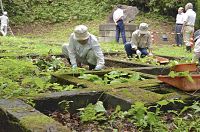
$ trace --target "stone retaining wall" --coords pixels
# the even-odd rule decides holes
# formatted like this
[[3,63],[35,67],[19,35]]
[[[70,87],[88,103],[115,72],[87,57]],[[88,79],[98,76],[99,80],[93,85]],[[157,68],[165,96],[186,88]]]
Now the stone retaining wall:
[[[108,24],[103,24],[99,25],[99,42],[110,42],[115,41],[115,37],[116,25],[113,23],[106,23]],[[127,41],[130,41],[131,39],[132,32],[136,30],[138,28],[137,25],[126,23],[128,24],[125,24],[126,37]],[[121,34],[120,37],[120,42],[122,42],[121,38]]]

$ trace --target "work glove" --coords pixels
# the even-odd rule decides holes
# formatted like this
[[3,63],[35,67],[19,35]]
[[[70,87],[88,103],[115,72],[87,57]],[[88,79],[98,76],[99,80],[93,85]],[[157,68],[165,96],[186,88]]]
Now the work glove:
[[72,70],[73,69],[77,68],[77,64],[73,64],[72,66]]
[[153,56],[153,54],[151,53],[149,53],[149,56]]
[[103,69],[104,65],[97,65],[94,70],[99,70]]
[[136,50],[136,53],[140,59],[141,53],[141,51],[140,50]]

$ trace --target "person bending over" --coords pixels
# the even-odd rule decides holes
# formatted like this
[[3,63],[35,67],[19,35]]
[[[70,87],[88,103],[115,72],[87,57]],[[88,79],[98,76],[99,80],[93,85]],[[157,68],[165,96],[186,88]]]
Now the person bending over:
[[88,32],[88,28],[84,25],[79,25],[75,27],[74,31],[70,36],[69,40],[69,44],[64,44],[62,47],[62,52],[72,66],[72,68],[76,68],[77,67],[82,65],[80,64],[84,64],[89,65],[89,70],[99,70],[103,69],[105,61],[104,60],[104,56],[96,37]]

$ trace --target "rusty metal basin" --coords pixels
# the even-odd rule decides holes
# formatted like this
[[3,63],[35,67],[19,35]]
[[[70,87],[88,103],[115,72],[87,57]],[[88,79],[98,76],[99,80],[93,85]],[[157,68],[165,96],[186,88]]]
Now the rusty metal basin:
[[196,71],[197,71],[197,64],[195,63],[184,63],[182,64],[178,64],[172,67],[171,70],[178,72],[187,71],[192,72],[193,70],[193,72]]
[[173,86],[179,89],[186,91],[194,91],[200,89],[200,74],[194,74],[196,75],[191,75],[191,76],[193,80],[193,82],[189,81],[186,77],[180,76],[180,77],[178,76],[173,78],[169,76],[165,75],[159,75],[157,78],[161,81],[168,84]]

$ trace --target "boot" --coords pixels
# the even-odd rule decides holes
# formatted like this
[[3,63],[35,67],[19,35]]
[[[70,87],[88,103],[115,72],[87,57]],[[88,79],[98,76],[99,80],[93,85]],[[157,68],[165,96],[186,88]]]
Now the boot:
[[89,64],[89,70],[91,70],[95,69],[96,65]]

